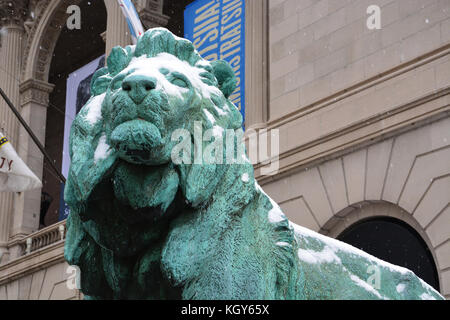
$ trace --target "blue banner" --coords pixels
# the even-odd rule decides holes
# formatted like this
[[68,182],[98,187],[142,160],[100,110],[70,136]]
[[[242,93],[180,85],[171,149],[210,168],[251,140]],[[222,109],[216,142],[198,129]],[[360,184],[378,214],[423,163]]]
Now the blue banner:
[[209,61],[213,61],[219,59],[227,61],[234,70],[237,80],[237,87],[229,99],[237,106],[245,121],[245,0],[197,0],[187,6],[184,12],[184,22],[185,38],[190,39],[202,57]]

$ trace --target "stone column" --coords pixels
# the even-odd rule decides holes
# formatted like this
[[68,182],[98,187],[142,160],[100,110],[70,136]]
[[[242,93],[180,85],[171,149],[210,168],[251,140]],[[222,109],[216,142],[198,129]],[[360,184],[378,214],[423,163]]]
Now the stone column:
[[[0,54],[0,85],[13,104],[20,109],[19,77],[21,72],[22,46],[24,38],[24,34],[23,23],[26,17],[27,1],[18,0],[14,1],[0,0],[0,16],[1,38],[2,46]],[[8,259],[7,244],[9,237],[9,230],[12,213],[12,209],[13,193],[0,193],[0,253],[3,257],[0,263],[4,263]],[[12,144],[17,150],[18,142],[17,135],[19,122],[4,101],[0,98],[0,127],[2,132],[7,135]]]
[[[49,102],[49,95],[53,89],[54,85],[41,81],[33,79],[29,79],[20,84],[21,106],[21,115],[32,130],[41,143],[44,143],[45,137],[47,109]],[[41,188],[29,191],[15,194],[12,223],[9,234],[9,239],[12,240],[20,239],[33,232],[38,230],[41,204]],[[18,139],[20,147],[18,153],[21,158],[38,177],[42,179],[43,168],[44,164],[44,156],[38,148],[24,128],[20,125]],[[12,247],[10,251],[11,258],[14,258],[20,253]]]
[[127,45],[131,44],[131,38],[128,26],[121,10],[121,9],[116,0],[104,0],[107,11],[107,19],[106,42],[106,55],[108,56],[112,49],[114,47],[119,45],[123,47]]
[[268,86],[268,18],[268,0],[245,0],[246,12],[246,54],[246,71],[245,90],[246,94],[245,101],[245,125],[246,129],[256,129],[265,127],[268,115],[268,101],[269,97]]

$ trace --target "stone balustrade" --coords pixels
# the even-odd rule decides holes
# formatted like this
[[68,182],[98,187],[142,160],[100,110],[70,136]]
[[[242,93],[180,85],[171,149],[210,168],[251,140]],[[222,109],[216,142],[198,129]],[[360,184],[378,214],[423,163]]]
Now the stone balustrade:
[[15,245],[18,245],[20,248],[19,252],[19,256],[24,256],[38,250],[59,242],[65,239],[66,229],[66,221],[64,220],[60,222],[47,227],[29,235],[29,236],[16,242]]

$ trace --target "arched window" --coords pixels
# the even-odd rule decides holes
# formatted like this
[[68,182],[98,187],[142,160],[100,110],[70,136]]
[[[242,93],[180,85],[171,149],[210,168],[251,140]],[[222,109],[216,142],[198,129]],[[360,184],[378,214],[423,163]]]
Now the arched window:
[[409,269],[426,282],[439,291],[439,282],[437,269],[430,251],[424,240],[421,237],[413,228],[401,220],[389,217],[376,217],[359,221],[342,232],[338,237],[338,239],[362,250],[376,257],[396,265],[402,266]]

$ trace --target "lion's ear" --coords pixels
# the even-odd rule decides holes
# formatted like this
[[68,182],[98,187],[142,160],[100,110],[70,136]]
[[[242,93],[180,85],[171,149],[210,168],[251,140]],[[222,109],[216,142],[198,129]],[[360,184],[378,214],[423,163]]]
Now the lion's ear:
[[220,89],[226,98],[228,98],[236,88],[236,78],[233,70],[229,64],[225,61],[221,60],[216,60],[211,63],[213,70],[213,72],[218,82],[219,89]]
[[125,49],[119,46],[115,46],[117,47],[112,48],[111,52],[108,57],[107,60],[107,64],[109,72],[114,76],[127,67],[131,59],[131,55],[130,54],[131,49],[128,45]]

